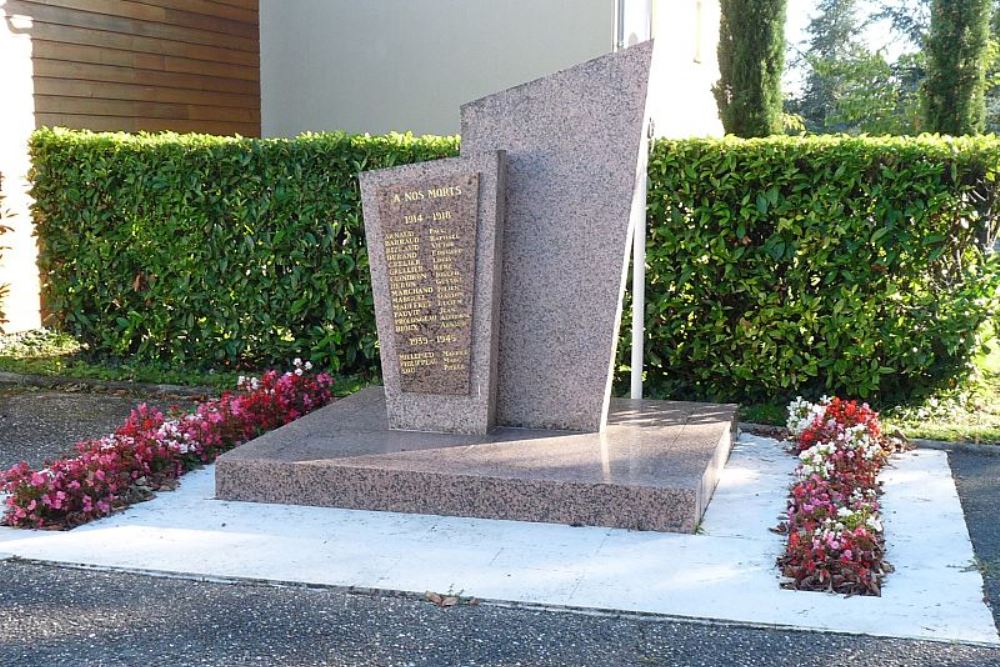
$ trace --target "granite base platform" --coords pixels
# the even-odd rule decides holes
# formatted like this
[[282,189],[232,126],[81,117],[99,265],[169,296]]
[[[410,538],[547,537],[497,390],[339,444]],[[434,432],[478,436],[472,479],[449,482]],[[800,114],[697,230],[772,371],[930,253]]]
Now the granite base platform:
[[736,405],[613,399],[609,425],[602,434],[500,427],[486,436],[389,431],[382,387],[370,387],[234,449],[217,459],[216,494],[218,499],[598,526],[659,531],[694,532],[709,503],[734,440]]

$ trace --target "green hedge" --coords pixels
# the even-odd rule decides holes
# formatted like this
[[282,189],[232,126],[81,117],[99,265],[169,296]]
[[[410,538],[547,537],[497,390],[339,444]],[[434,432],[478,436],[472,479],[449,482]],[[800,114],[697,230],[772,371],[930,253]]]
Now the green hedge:
[[987,249],[996,240],[1000,141],[995,138],[870,138],[814,137],[791,138],[666,141],[657,144],[650,165],[647,326],[650,343],[650,385],[657,394],[740,399],[786,396],[798,391],[814,394],[827,390],[868,397],[893,397],[955,381],[964,371],[977,346],[976,331],[997,310],[998,261]]
[[44,309],[51,314],[51,324],[78,337],[98,354],[169,362],[190,367],[255,367],[286,363],[293,356],[308,357],[344,374],[377,367],[376,336],[356,174],[360,171],[457,154],[458,138],[391,136],[308,135],[292,140],[260,140],[176,134],[136,135],[40,130],[32,136],[34,219],[39,240]]
[[[649,388],[659,396],[742,400],[830,390],[865,396],[905,392],[954,380],[967,367],[979,325],[995,311],[999,269],[982,249],[995,235],[1000,139],[878,139],[822,137],[658,142],[650,165],[648,303]],[[305,355],[342,373],[377,372],[377,351],[356,175],[358,171],[456,154],[457,137],[309,135],[290,140],[258,140],[170,134],[133,136],[40,129],[33,138],[35,216],[40,245],[45,306],[55,325],[81,338],[100,356],[162,361],[196,367],[258,367]]]

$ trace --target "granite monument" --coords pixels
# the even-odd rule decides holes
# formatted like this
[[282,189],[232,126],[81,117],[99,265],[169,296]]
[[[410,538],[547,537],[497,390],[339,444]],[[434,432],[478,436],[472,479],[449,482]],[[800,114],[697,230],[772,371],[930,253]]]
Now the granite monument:
[[706,509],[733,442],[735,406],[610,398],[629,250],[636,221],[644,215],[641,189],[648,145],[652,43],[644,43],[465,105],[462,109],[462,156],[361,174],[361,185],[384,386],[364,389],[221,456],[216,469],[217,496],[226,499],[692,532]]

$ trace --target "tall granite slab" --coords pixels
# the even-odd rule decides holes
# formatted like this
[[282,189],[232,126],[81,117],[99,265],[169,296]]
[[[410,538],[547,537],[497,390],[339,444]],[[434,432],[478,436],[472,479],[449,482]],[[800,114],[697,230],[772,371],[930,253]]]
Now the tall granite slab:
[[503,239],[504,253],[500,323],[497,423],[510,426],[597,431],[607,423],[613,368],[634,220],[643,214],[641,190],[648,154],[648,85],[653,55],[652,42],[646,42],[464,105],[461,110],[462,155],[500,149],[507,152],[506,214]]
[[504,193],[505,153],[493,151],[474,155],[361,173],[360,178],[389,427],[396,430],[484,434],[494,425],[497,381],[497,329]]

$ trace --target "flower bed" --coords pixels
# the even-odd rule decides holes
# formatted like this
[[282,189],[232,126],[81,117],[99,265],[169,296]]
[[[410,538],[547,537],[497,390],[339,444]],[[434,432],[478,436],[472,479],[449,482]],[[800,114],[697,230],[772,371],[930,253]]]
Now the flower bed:
[[799,398],[789,405],[787,426],[794,441],[793,448],[801,462],[796,472],[797,481],[791,488],[786,521],[778,528],[789,536],[785,552],[778,560],[787,587],[800,590],[818,590],[849,594],[879,595],[884,577],[893,568],[885,559],[885,541],[880,512],[878,475],[892,453],[902,446],[902,440],[884,435],[877,414],[866,404],[832,398],[813,404]]
[[241,378],[236,392],[227,392],[217,399],[201,403],[193,413],[168,416],[144,404],[139,406],[114,433],[99,439],[82,441],[76,445],[77,455],[52,461],[43,469],[35,470],[23,462],[0,474],[0,490],[8,494],[2,524],[19,527],[65,529],[105,516],[131,503],[146,499],[156,490],[173,488],[180,475],[200,465],[212,462],[221,453],[295,419],[330,402],[332,378],[327,373],[313,373],[311,363],[296,359],[293,370],[282,374],[271,370],[259,378]]

